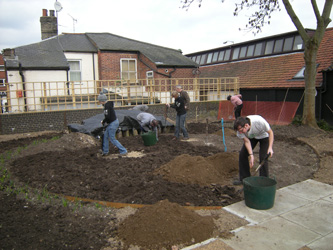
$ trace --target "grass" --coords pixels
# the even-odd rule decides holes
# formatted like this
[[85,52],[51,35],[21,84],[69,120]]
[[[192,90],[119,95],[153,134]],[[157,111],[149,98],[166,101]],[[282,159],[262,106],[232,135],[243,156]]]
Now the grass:
[[[50,193],[47,188],[47,185],[40,190],[38,189],[34,189],[30,188],[28,184],[24,186],[15,185],[15,184],[11,177],[10,173],[6,167],[5,168],[6,163],[10,161],[13,157],[19,154],[28,147],[28,145],[23,147],[19,147],[13,152],[9,150],[4,153],[0,155],[0,190],[5,191],[8,195],[12,194],[19,195],[23,195],[24,199],[31,200],[35,199],[42,202],[47,202],[51,203],[53,199],[54,200],[59,200],[60,198],[58,195]],[[56,140],[60,138],[60,136],[56,136],[48,140],[46,139],[39,140],[35,140],[30,144],[35,145],[42,143],[46,143],[48,141],[52,141]],[[74,210],[78,209],[82,207],[82,203],[79,201],[74,201]],[[69,201],[64,198],[61,198],[62,204],[65,208],[69,206]]]

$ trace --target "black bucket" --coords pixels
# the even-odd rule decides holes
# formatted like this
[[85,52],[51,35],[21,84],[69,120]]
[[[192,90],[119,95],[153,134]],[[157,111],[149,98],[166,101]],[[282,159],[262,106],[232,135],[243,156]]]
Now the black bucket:
[[276,190],[276,184],[277,184],[275,180],[267,177],[261,176],[254,176],[243,179],[244,195],[245,203],[248,207],[260,210],[271,209],[274,205],[275,196]]

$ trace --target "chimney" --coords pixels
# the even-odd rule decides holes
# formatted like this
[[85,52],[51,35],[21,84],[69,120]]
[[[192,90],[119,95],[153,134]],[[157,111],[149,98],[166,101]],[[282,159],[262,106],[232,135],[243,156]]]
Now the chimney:
[[41,39],[44,40],[51,37],[59,35],[58,34],[58,30],[57,17],[54,16],[55,11],[54,10],[50,10],[50,14],[48,17],[48,12],[45,8],[41,11],[43,12],[43,16],[40,17],[41,29]]

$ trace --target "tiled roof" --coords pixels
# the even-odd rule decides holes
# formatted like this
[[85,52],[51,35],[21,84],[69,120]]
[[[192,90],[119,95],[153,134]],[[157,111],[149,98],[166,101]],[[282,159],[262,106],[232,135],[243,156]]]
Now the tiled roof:
[[[293,78],[300,69],[305,65],[303,52],[296,52],[298,53],[285,54],[260,58],[256,59],[227,63],[210,66],[206,66],[200,67],[201,73],[199,77],[239,77],[240,88],[284,88],[293,87],[295,88],[304,87],[304,80],[294,80]],[[317,56],[317,63],[319,64],[317,71],[316,86],[320,86],[322,79],[322,71],[329,70],[333,62],[333,27],[326,30],[325,35],[321,43]]]
[[87,35],[95,44],[100,50],[109,51],[130,51],[139,52],[143,54],[153,62],[158,65],[169,66],[187,66],[194,67],[197,65],[192,60],[185,56],[178,50],[168,48],[134,40],[108,33],[87,33]]
[[6,64],[7,68],[17,68],[20,62],[23,68],[28,69],[64,69],[68,68],[68,64],[64,54],[64,52],[96,53],[98,50],[111,51],[121,51],[125,52],[130,51],[139,52],[143,54],[158,66],[162,65],[167,66],[196,67],[196,63],[187,57],[183,55],[180,51],[151,44],[137,41],[107,33],[98,33],[70,34],[65,33],[42,41],[41,42],[15,48],[15,52],[16,58],[7,60]]

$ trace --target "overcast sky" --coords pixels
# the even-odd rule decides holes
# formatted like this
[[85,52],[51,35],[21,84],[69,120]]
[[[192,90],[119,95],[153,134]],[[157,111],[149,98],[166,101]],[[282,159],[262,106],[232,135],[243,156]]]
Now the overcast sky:
[[[236,17],[232,16],[235,5],[235,0],[225,0],[223,4],[220,0],[203,0],[202,7],[198,8],[197,2],[193,3],[188,11],[181,8],[180,0],[58,0],[63,8],[58,14],[59,34],[64,33],[106,32],[141,41],[175,49],[181,49],[184,54],[225,46],[224,41],[232,41],[236,43],[296,30],[281,2],[282,12],[273,13],[270,25],[266,25],[261,32],[255,36],[250,31],[239,31],[239,28],[244,28],[247,23],[248,15],[245,11]],[[42,9],[54,9],[55,0],[0,0],[0,32],[1,36],[0,43],[0,52],[5,48],[12,48],[41,41],[40,20]],[[305,28],[316,28],[316,21],[311,7],[310,0],[290,0],[295,10]],[[321,13],[325,0],[317,0]],[[333,22],[328,26],[333,28]]]

